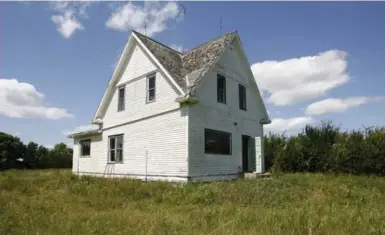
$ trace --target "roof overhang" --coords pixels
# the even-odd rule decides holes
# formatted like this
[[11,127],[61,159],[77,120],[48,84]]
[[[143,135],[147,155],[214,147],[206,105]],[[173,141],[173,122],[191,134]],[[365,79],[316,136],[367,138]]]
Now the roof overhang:
[[260,124],[264,125],[271,124],[271,120],[269,119],[261,119],[260,122]]
[[92,130],[86,131],[75,133],[73,133],[67,136],[69,138],[77,138],[90,136],[103,134],[102,133],[103,131],[99,129],[97,130]]

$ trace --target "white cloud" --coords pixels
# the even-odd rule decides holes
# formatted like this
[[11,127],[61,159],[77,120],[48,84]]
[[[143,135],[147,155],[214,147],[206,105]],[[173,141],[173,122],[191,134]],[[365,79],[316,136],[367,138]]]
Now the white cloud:
[[121,31],[135,30],[144,34],[150,37],[167,29],[169,21],[177,21],[181,18],[183,10],[176,2],[169,2],[165,4],[157,2],[153,2],[145,1],[143,6],[134,5],[133,3],[129,2],[116,8],[106,22],[106,26],[109,28]]
[[54,119],[58,119],[72,117],[73,115],[66,110],[61,108],[49,107],[43,105],[44,98],[44,94],[37,91],[33,85],[26,83],[19,82],[17,79],[8,79],[0,78],[0,115],[17,118],[37,118]]
[[79,126],[73,129],[74,130],[67,131],[63,131],[62,133],[67,136],[68,135],[75,133],[84,132],[86,131],[97,130],[99,129],[99,126],[94,124],[88,124],[90,125],[85,125]]
[[50,19],[55,23],[57,27],[57,31],[65,38],[69,38],[73,35],[76,30],[84,30],[84,26],[81,23],[78,18],[80,17],[84,18],[88,18],[87,9],[91,4],[91,2],[58,2],[50,3],[51,9],[56,13]]
[[83,30],[84,28],[80,22],[73,16],[73,12],[69,11],[68,11],[61,15],[53,15],[51,18],[53,22],[57,25],[57,29],[60,34],[64,37],[66,38],[70,38],[73,33],[77,30]]
[[350,78],[346,71],[347,65],[347,52],[336,50],[329,50],[316,55],[290,59],[281,61],[265,61],[260,63],[256,63],[251,66],[254,76],[260,88],[268,98],[268,102],[278,105],[289,105],[323,96],[330,90],[348,82]]
[[169,47],[179,52],[183,53],[184,50],[183,45],[175,44],[171,44]]
[[305,125],[310,124],[314,122],[314,118],[307,116],[303,116],[301,117],[297,117],[285,119],[281,118],[277,118],[273,119],[272,120],[271,124],[266,125],[265,128],[267,132],[276,132],[293,131],[297,131],[304,127]]
[[340,112],[341,113],[352,107],[354,107],[371,102],[376,102],[385,100],[385,97],[348,97],[350,98],[340,99],[330,98],[315,102],[311,104],[306,108],[305,113],[308,115],[319,115],[329,113],[336,113]]

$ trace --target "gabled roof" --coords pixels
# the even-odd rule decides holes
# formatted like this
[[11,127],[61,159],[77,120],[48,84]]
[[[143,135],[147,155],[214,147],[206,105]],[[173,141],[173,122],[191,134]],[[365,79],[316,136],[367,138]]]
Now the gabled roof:
[[[127,61],[130,49],[133,45],[133,41],[137,41],[141,46],[172,82],[182,95],[188,94],[199,87],[205,74],[213,67],[230,44],[236,39],[240,42],[237,31],[226,34],[210,41],[204,43],[184,53],[179,52],[155,40],[137,32],[133,31],[132,35],[129,39],[116,67],[108,86],[94,116],[93,123],[101,123],[100,117],[104,111],[106,102],[111,96],[112,85],[120,75]],[[252,75],[250,67],[248,72]],[[268,115],[265,108],[266,118]],[[245,59],[248,64],[246,57]]]
[[221,36],[213,40],[207,42],[184,53],[179,52],[168,47],[161,43],[154,40],[135,31],[134,32],[142,42],[151,52],[155,57],[170,74],[178,85],[185,91],[189,88],[193,89],[199,85],[203,76],[215,63],[223,52],[231,43],[237,35],[236,31]]

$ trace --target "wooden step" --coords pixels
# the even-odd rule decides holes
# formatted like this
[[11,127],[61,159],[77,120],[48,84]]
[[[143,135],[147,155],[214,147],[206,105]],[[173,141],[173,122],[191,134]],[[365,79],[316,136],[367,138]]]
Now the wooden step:
[[247,173],[243,173],[245,174],[243,175],[245,179],[252,179],[265,178],[269,178],[271,177],[271,173],[267,172],[263,173],[259,173],[251,172],[250,173],[246,172]]

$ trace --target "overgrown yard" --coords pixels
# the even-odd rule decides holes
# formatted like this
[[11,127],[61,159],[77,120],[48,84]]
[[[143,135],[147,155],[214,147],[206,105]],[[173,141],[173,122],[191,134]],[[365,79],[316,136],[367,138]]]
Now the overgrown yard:
[[347,234],[385,234],[385,179],[378,177],[311,174],[290,174],[282,175],[266,180],[241,180],[230,182],[185,185],[155,182],[145,183],[139,181],[126,179],[106,179],[86,177],[79,178],[74,176],[68,170],[36,170],[34,171],[10,171],[0,174],[0,234],[133,234]]

